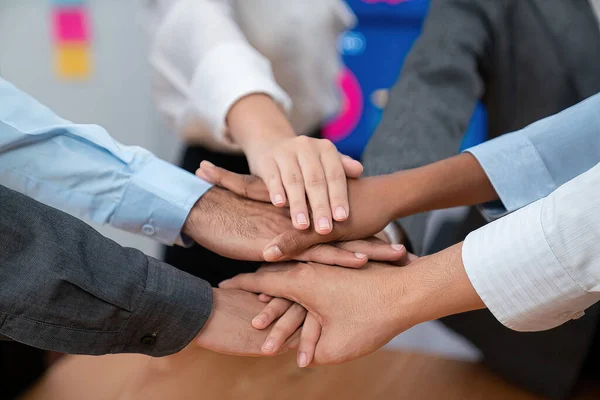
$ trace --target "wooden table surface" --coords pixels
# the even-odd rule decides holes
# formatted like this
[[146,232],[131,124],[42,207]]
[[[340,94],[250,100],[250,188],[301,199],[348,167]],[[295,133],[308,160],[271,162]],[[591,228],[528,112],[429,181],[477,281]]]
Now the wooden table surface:
[[[295,366],[293,354],[272,358],[241,358],[225,356],[200,350],[180,355],[170,359],[151,359],[141,356],[80,357],[61,361],[55,370],[25,400],[89,400],[172,399],[190,400],[203,399],[286,400],[406,399],[415,400],[536,400],[540,399],[506,383],[478,364],[454,361],[426,355],[394,351],[383,351],[344,365],[301,370]],[[574,396],[576,400],[600,399],[600,391],[589,388]]]

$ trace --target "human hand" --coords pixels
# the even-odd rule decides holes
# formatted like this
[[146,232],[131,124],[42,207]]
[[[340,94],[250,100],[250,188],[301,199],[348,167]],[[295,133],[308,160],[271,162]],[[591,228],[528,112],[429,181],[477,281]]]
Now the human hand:
[[[229,258],[254,261],[264,261],[263,248],[278,235],[288,231],[295,231],[289,219],[289,210],[272,206],[272,205],[243,198],[233,193],[214,187],[202,196],[193,208],[183,228],[183,232],[197,242],[208,249]],[[380,260],[393,261],[402,257],[404,249],[380,243],[371,243],[364,240],[350,243],[341,243],[333,245],[318,244],[294,255],[294,260],[313,261],[349,267],[362,267],[371,255]],[[315,234],[315,244],[325,241],[322,236]],[[281,259],[282,255],[276,254],[271,257]]]
[[[408,289],[401,273],[403,269],[382,264],[369,263],[364,269],[352,270],[325,266],[320,264],[288,263],[264,267],[256,273],[239,275],[232,279],[221,283],[221,288],[234,288],[283,297],[300,304],[307,309],[321,328],[314,354],[314,363],[319,364],[333,364],[348,361],[370,353],[380,348],[399,333],[413,325],[411,318],[411,308],[404,307]],[[313,343],[301,343],[299,348],[298,363],[312,358],[311,350]]]
[[[389,184],[389,176],[383,176],[356,180],[348,180],[348,187],[350,199],[353,209],[353,213],[346,221],[335,224],[333,232],[324,236],[318,234],[311,230],[301,232],[290,230],[279,236],[269,243],[264,255],[267,261],[278,261],[284,257],[291,258],[297,253],[322,240],[332,241],[357,239],[372,236],[380,232],[394,217],[394,203],[398,202],[385,196],[385,189]],[[214,184],[225,188],[247,198],[264,202],[269,201],[269,193],[265,185],[260,178],[248,175],[240,175],[223,169],[207,162],[202,162],[196,174],[200,177]]]
[[[251,322],[255,315],[263,308],[264,304],[259,301],[257,296],[240,290],[213,289],[213,308],[209,318],[193,342],[193,344],[215,352],[232,355],[253,356],[265,355],[261,349],[267,337],[269,330],[262,331],[252,328]],[[297,346],[299,339],[299,332],[292,332],[284,338],[284,345],[273,355],[282,353]]]
[[[279,351],[291,333],[302,327],[300,340],[298,364],[301,368],[311,364],[315,348],[321,332],[321,327],[311,314],[307,314],[305,309],[298,304],[284,298],[274,298],[265,294],[260,294],[258,299],[267,304],[260,314],[255,317],[252,321],[252,326],[257,329],[265,329],[274,324],[263,346],[263,352],[268,355],[273,354]],[[395,262],[394,265],[399,266],[405,266],[419,258],[414,255],[406,252],[403,257]]]
[[[314,355],[314,363],[319,364],[333,364],[348,361],[375,351],[401,332],[419,323],[458,313],[484,308],[484,304],[472,285],[462,263],[462,243],[430,256],[422,257],[403,268],[392,267],[384,264],[372,263],[361,269],[338,268],[312,263],[285,263],[268,266],[253,274],[243,274],[220,284],[224,288],[233,288],[285,298],[302,305],[316,320],[322,329]],[[308,356],[301,338],[298,361],[302,353]]]
[[240,145],[246,156],[252,173],[262,178],[267,184],[270,201],[275,205],[281,207],[289,205],[294,226],[298,229],[306,229],[310,226],[309,215],[306,200],[307,196],[311,206],[314,229],[321,234],[328,234],[332,228],[332,216],[337,221],[346,220],[350,212],[346,186],[346,177],[359,177],[362,173],[362,164],[350,158],[342,156],[330,140],[317,139],[304,136],[297,136],[283,111],[271,97],[264,94],[256,93],[241,98],[233,105],[227,115],[227,121],[231,137]]
[[[326,139],[318,139],[305,136],[289,137],[257,143],[246,153],[251,171],[266,183],[270,200],[275,205],[281,207],[288,205],[295,228],[302,230],[309,228],[311,216],[314,230],[320,234],[329,234],[333,226],[332,221],[346,221],[350,212],[347,189],[347,177],[358,177],[362,172],[362,165],[356,161],[339,153],[333,143]],[[308,212],[307,198],[312,213]]]

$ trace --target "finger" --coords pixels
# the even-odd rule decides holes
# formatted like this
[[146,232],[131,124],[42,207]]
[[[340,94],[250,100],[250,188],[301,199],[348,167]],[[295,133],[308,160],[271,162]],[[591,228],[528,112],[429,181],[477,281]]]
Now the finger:
[[283,185],[279,168],[277,164],[274,160],[271,159],[265,162],[264,168],[261,174],[269,194],[269,197],[272,204],[278,207],[282,207],[286,205],[286,192]]
[[292,259],[299,254],[314,245],[324,242],[332,241],[337,239],[335,233],[325,236],[320,235],[313,230],[299,231],[290,230],[281,234],[271,241],[264,249],[263,254],[265,261],[270,262],[279,261],[285,259]]
[[282,354],[290,350],[291,349],[297,349],[299,345],[300,341],[300,338],[302,327],[299,327],[290,338],[288,338],[282,347],[277,354],[277,355]]
[[361,163],[346,155],[342,155],[341,157],[344,170],[347,178],[359,178],[362,174],[364,169]]
[[304,184],[306,188],[306,192],[310,205],[315,230],[321,234],[327,234],[331,232],[332,226],[331,210],[327,182],[320,157],[311,150],[304,150],[299,152],[298,156],[298,160],[304,180]]
[[264,202],[270,202],[269,192],[263,181],[258,177],[251,175],[241,175],[216,166],[206,160],[201,162],[200,167],[196,172],[196,175],[201,177],[205,180],[216,185],[224,188],[246,198]]
[[291,155],[282,155],[277,161],[278,166],[288,200],[292,221],[296,229],[304,230],[310,226],[307,207],[303,175],[296,157]]
[[291,307],[293,303],[286,299],[279,298],[275,298],[269,302],[269,303],[252,321],[252,326],[257,329],[261,330],[266,328],[271,325],[272,322],[276,320],[280,317]]
[[[254,293],[265,293],[271,296],[283,298],[289,298],[295,291],[296,282],[294,282],[286,275],[288,271],[276,271],[260,270],[254,273],[240,274],[229,280],[225,280],[219,284],[219,288],[226,289],[236,289],[243,290]],[[295,267],[290,265],[289,270]]]
[[343,221],[348,218],[350,210],[348,200],[347,178],[341,162],[341,157],[334,145],[333,148],[321,154],[321,161],[325,173],[328,191],[331,210],[333,217],[336,221]]
[[274,325],[268,335],[262,347],[263,353],[268,354],[277,353],[282,347],[288,338],[293,335],[296,331],[303,323],[307,313],[303,307],[297,304],[293,304],[285,313]]
[[306,317],[302,328],[298,350],[297,359],[297,363],[300,368],[304,368],[310,365],[313,361],[315,350],[321,334],[321,326],[317,320],[309,312]]
[[305,251],[294,257],[297,261],[312,262],[317,262],[322,264],[333,265],[352,268],[362,268],[368,261],[368,256],[362,253],[323,244],[324,245],[317,245]]
[[363,240],[359,240],[344,242],[338,242],[333,245],[339,248],[348,251],[364,254],[368,260],[379,261],[385,261],[392,262],[404,260],[406,258],[407,254],[406,248],[402,245],[390,245],[378,239],[372,238],[374,239]]
[[272,299],[273,301],[273,297],[269,296],[265,294],[259,294],[258,299],[260,301],[264,303],[269,303]]
[[204,172],[201,168],[198,168],[195,173],[196,176],[208,182],[210,182],[210,179]]

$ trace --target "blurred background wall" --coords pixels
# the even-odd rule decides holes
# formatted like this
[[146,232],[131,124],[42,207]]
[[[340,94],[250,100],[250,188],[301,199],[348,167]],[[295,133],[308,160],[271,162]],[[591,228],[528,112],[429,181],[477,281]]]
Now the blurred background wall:
[[[151,97],[150,70],[147,60],[147,38],[139,22],[140,15],[137,8],[138,0],[106,0],[85,2],[91,35],[90,43],[91,71],[85,79],[65,80],[59,77],[55,68],[56,44],[52,32],[52,11],[56,4],[49,0],[2,0],[0,4],[0,75],[34,96],[57,112],[61,116],[79,123],[94,123],[103,126],[116,138],[124,144],[143,146],[165,160],[176,161],[178,145],[176,136],[167,132],[161,118],[155,110]],[[118,231],[109,227],[96,227],[99,231],[126,246],[136,247],[153,256],[159,256],[159,246],[149,239]]]

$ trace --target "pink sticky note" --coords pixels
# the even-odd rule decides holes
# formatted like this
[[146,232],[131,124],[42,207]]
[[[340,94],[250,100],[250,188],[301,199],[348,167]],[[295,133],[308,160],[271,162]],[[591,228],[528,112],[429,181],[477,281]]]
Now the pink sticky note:
[[56,8],[53,12],[53,23],[55,40],[58,42],[75,42],[88,41],[89,37],[89,33],[86,13],[84,8],[80,7],[69,7],[67,8]]

